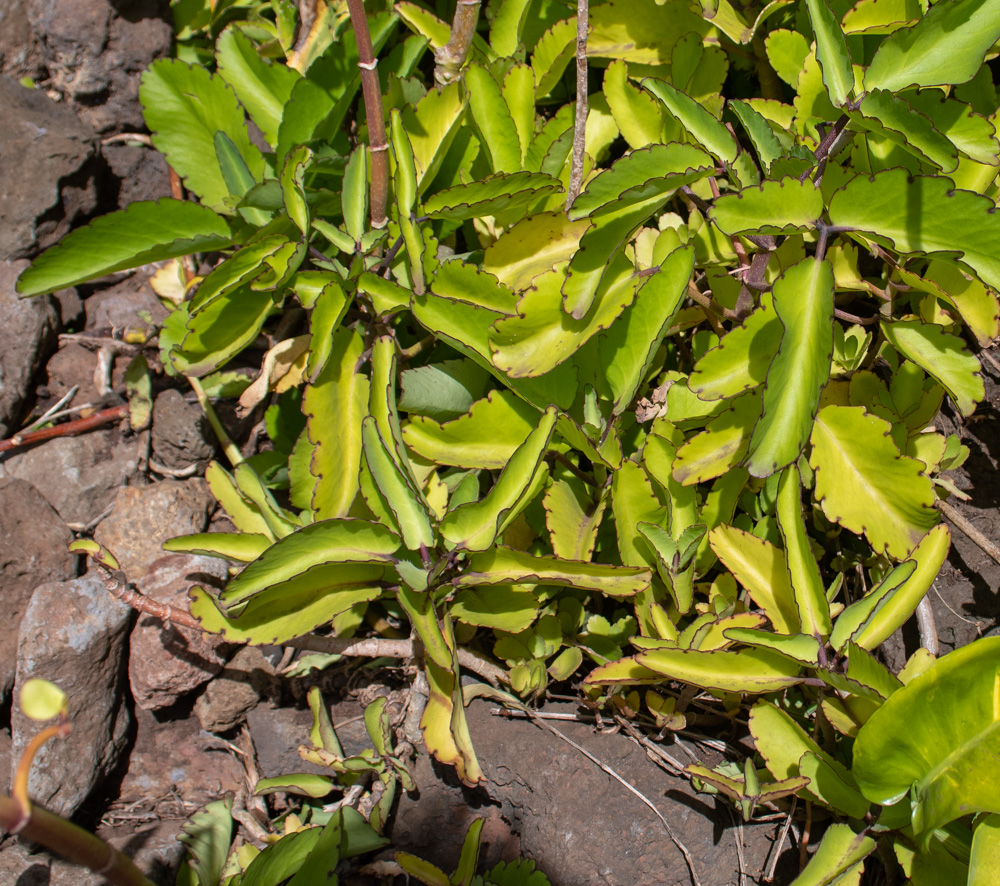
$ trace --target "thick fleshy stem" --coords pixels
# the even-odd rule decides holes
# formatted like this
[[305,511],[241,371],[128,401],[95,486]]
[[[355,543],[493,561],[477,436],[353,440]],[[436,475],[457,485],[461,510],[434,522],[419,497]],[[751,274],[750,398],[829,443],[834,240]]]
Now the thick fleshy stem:
[[459,77],[459,72],[467,57],[473,42],[480,12],[481,0],[457,0],[449,42],[435,51],[435,63],[434,80],[440,86],[447,86]]
[[34,757],[45,743],[54,737],[67,735],[71,724],[62,716],[59,722],[43,729],[29,742],[16,771],[10,797],[0,795],[0,828],[29,842],[43,845],[71,861],[87,868],[103,877],[114,886],[153,886],[130,859],[99,838],[52,813],[32,805],[28,796],[28,778]]
[[358,48],[362,87],[368,128],[369,152],[371,167],[370,190],[370,206],[371,224],[374,229],[384,228],[387,223],[386,209],[388,197],[389,167],[388,149],[381,90],[377,72],[377,61],[375,57],[363,0],[346,0]]
[[576,81],[576,102],[571,171],[566,203],[567,211],[581,191],[583,181],[586,138],[585,140],[588,111],[588,73],[587,40],[589,28],[589,0],[577,0]]
[[[373,658],[388,657],[409,659],[414,657],[414,642],[408,639],[395,640],[378,637],[365,639],[305,635],[275,644],[311,652]],[[92,560],[108,592],[138,612],[151,615],[165,622],[204,632],[204,626],[189,612],[166,603],[152,599],[132,587],[121,570],[111,568],[91,555]],[[470,650],[458,649],[458,659],[461,667],[478,675],[496,685],[509,680],[506,671]]]

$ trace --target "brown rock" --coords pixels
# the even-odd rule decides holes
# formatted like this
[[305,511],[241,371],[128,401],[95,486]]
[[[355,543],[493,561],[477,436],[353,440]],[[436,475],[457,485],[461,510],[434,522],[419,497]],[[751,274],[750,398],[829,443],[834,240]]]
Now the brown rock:
[[67,580],[75,576],[75,557],[66,549],[73,535],[54,510],[31,484],[18,479],[2,479],[0,483],[0,514],[2,518],[2,531],[0,535],[0,606],[4,611],[6,629],[0,633],[0,698],[7,699],[13,685],[16,666],[18,628],[34,591],[41,584]]
[[10,78],[0,76],[0,108],[4,109],[6,124],[0,128],[0,260],[26,258],[53,244],[69,231],[81,216],[93,212],[97,204],[94,132],[79,120],[70,108],[56,104],[40,91],[26,88]]
[[164,554],[161,547],[167,539],[177,536],[203,532],[207,525],[213,499],[206,483],[197,477],[186,481],[167,480],[143,487],[126,487],[118,490],[112,512],[96,529],[93,538],[106,547],[116,556],[129,579],[142,586],[147,569]]
[[247,714],[256,704],[272,683],[275,670],[259,648],[248,646],[240,649],[220,675],[207,686],[205,691],[195,703],[194,712],[205,731],[216,733],[226,732],[243,722]]
[[167,389],[157,396],[153,410],[152,447],[156,460],[165,467],[173,469],[182,469],[196,463],[200,471],[204,469],[215,452],[215,437],[202,410],[197,404],[187,402],[177,389]]
[[[226,659],[227,646],[218,635],[211,635],[171,623],[166,624],[151,615],[141,615],[133,629],[130,640],[129,679],[133,698],[138,707],[149,711],[170,707],[181,697],[199,687],[221,671]],[[170,555],[154,562],[143,578],[141,588],[143,594],[157,601],[170,604],[186,611],[188,606],[188,590],[194,583],[222,585],[228,574],[226,563],[219,559],[194,555]]]
[[26,480],[34,485],[68,525],[86,526],[113,503],[117,490],[137,475],[138,446],[135,438],[123,438],[121,431],[115,428],[89,432],[80,436],[56,438],[13,454],[0,464],[0,474]]
[[[26,403],[33,386],[33,378],[44,360],[55,347],[58,325],[58,313],[54,300],[48,296],[25,300],[18,297],[14,288],[17,277],[28,265],[27,261],[11,262],[0,260],[0,385],[0,439],[6,438],[16,431]],[[0,241],[3,239],[3,204],[0,200]],[[0,176],[2,176],[4,159],[0,153]],[[0,191],[5,187],[0,177]],[[2,153],[2,136],[0,136],[0,151]],[[4,247],[0,244],[0,259]]]
[[[100,580],[92,575],[70,581],[45,584],[36,589],[20,626],[15,694],[30,678],[42,678],[59,685],[67,695],[72,732],[64,738],[47,743],[34,758],[29,779],[29,793],[33,800],[65,818],[73,815],[105,777],[115,769],[126,744],[130,718],[124,702],[124,656],[126,636],[132,619],[132,610],[109,594]],[[39,730],[39,725],[25,716],[16,705],[12,716],[12,773],[29,742]]]

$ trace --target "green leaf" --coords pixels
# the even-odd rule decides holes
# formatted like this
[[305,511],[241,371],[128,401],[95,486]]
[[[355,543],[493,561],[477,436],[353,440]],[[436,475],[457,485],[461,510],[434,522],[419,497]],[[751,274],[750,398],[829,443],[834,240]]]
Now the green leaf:
[[519,585],[496,585],[483,589],[465,589],[458,592],[451,603],[450,612],[454,620],[466,624],[514,633],[526,630],[537,617],[542,603],[535,594]]
[[[736,651],[714,650],[707,652],[698,650],[665,648],[640,652],[635,657],[636,662],[641,666],[670,678],[714,691],[760,693],[778,691],[798,683],[801,665],[767,649],[749,649]],[[600,674],[602,669],[598,667],[585,682],[601,683]]]
[[883,331],[888,341],[904,356],[918,365],[946,389],[961,413],[966,416],[971,415],[977,403],[985,398],[985,390],[979,361],[967,351],[961,338],[945,331],[941,326],[916,320],[902,320],[896,322],[883,324]]
[[866,90],[881,89],[896,92],[915,86],[949,85],[963,83],[973,78],[980,68],[988,51],[1000,37],[1000,7],[991,0],[954,0],[933,5],[919,22],[911,27],[897,31],[881,44],[865,74]]
[[557,421],[557,411],[551,406],[542,416],[537,426],[509,459],[495,485],[481,501],[468,503],[449,511],[440,524],[441,535],[458,547],[470,551],[485,551],[510,522],[527,504],[536,488],[538,472],[543,469],[543,461]]
[[532,53],[531,64],[535,75],[536,87],[536,98],[540,100],[546,97],[561,78],[569,62],[575,57],[576,43],[576,17],[557,22],[548,29],[537,42]]
[[546,513],[546,525],[549,531],[553,551],[557,557],[569,560],[588,561],[592,557],[599,527],[608,501],[607,495],[602,495],[596,504],[590,501],[579,481],[554,480],[546,491],[543,502]]
[[499,84],[487,69],[473,62],[465,69],[464,80],[469,96],[469,105],[474,123],[480,134],[480,141],[489,157],[492,170],[496,173],[515,173],[521,169],[521,147],[518,132]]
[[854,748],[854,773],[865,795],[874,802],[890,804],[912,792],[914,836],[928,838],[931,831],[963,815],[979,811],[998,812],[995,785],[1000,773],[1000,714],[997,709],[997,687],[1000,676],[1000,638],[981,638],[949,654],[893,694],[860,729]]
[[875,34],[889,34],[919,19],[924,11],[919,0],[861,0],[843,16],[843,27],[846,34],[870,33]]
[[975,113],[967,103],[945,96],[943,90],[927,89],[906,93],[906,100],[915,109],[929,118],[935,127],[959,151],[979,163],[995,166],[999,163],[1000,146],[993,123],[985,117]]
[[809,44],[805,36],[797,31],[778,29],[768,34],[765,43],[768,58],[777,75],[790,86],[796,87],[799,76],[805,65],[806,58],[810,52]]
[[574,221],[643,202],[705,177],[714,171],[715,165],[710,156],[696,146],[674,143],[662,145],[658,144],[633,151],[615,162],[612,166],[594,176],[573,203],[568,212],[569,218]]
[[469,414],[443,424],[428,418],[412,418],[403,430],[403,436],[407,445],[420,456],[436,463],[468,468],[495,470],[503,469],[519,447],[524,443],[538,421],[538,411],[509,392],[494,390],[487,397],[473,404]]
[[438,192],[424,202],[423,213],[433,218],[457,221],[506,213],[522,213],[531,205],[545,197],[563,190],[562,184],[552,176],[539,172],[520,171],[510,174],[496,174],[465,184],[461,184]]
[[270,587],[293,578],[317,566],[335,563],[394,563],[393,555],[400,547],[400,538],[382,526],[357,519],[337,519],[320,521],[306,526],[279,540],[231,581],[220,595],[220,600],[227,608],[236,607],[254,595]]
[[397,408],[410,414],[412,420],[416,416],[423,416],[438,422],[447,422],[465,415],[486,393],[490,376],[482,367],[467,358],[440,362],[405,370],[400,375],[401,393]]
[[191,857],[190,864],[198,886],[214,886],[219,883],[228,856],[233,833],[232,797],[228,795],[225,799],[211,802],[185,822],[178,840],[185,845]]
[[612,477],[612,497],[614,524],[621,561],[627,566],[642,567],[654,565],[655,559],[639,529],[641,523],[662,524],[666,515],[666,510],[657,497],[646,470],[633,460],[625,460]]
[[227,641],[256,645],[282,643],[290,639],[302,636],[327,625],[339,615],[355,606],[379,598],[384,567],[368,564],[329,564],[319,566],[253,596],[237,616],[223,614],[211,596],[199,587],[192,588],[190,610],[206,632],[222,634]]
[[903,559],[939,519],[933,505],[935,497],[931,480],[923,474],[923,463],[901,455],[889,435],[890,424],[858,407],[831,405],[820,410],[814,424],[810,465],[816,473],[815,494],[827,518],[856,533],[865,535],[875,550],[897,559]]
[[495,366],[513,378],[536,377],[551,371],[578,350],[595,334],[609,327],[634,299],[638,288],[646,281],[633,277],[631,263],[619,253],[606,274],[589,313],[585,318],[577,320],[563,310],[562,286],[566,275],[558,269],[535,278],[533,287],[524,294],[518,304],[518,315],[498,320],[490,330],[490,343]]
[[616,60],[609,65],[604,76],[603,91],[616,124],[631,148],[634,150],[661,143],[666,126],[677,126],[668,119],[662,106],[648,93],[629,82],[627,66],[624,61]]
[[26,681],[21,688],[20,695],[20,709],[28,717],[37,721],[45,721],[66,713],[67,709],[67,697],[65,692],[56,684],[44,679],[32,678]]
[[769,368],[763,392],[763,413],[753,430],[749,445],[747,468],[754,477],[770,476],[797,460],[808,440],[823,388],[829,379],[833,350],[834,277],[830,262],[807,258],[788,269],[773,285],[774,307],[783,328],[781,344]]
[[973,832],[969,869],[968,886],[988,886],[1000,867],[1000,815],[994,813],[983,818],[978,821]]
[[701,482],[721,476],[743,460],[748,450],[753,429],[761,415],[761,402],[759,394],[751,391],[732,400],[732,406],[708,422],[704,430],[688,440],[678,451],[673,473],[674,478],[686,486]]
[[247,867],[240,882],[241,886],[277,886],[296,873],[316,846],[322,832],[321,828],[307,828],[286,835],[268,847],[253,859]]
[[823,212],[823,192],[810,180],[799,181],[788,176],[779,181],[766,181],[758,187],[745,188],[737,193],[724,195],[717,199],[709,213],[709,217],[725,235],[731,236],[742,233],[771,234],[792,233],[813,228]]
[[332,778],[312,773],[291,773],[284,775],[260,779],[257,783],[254,792],[257,796],[261,796],[281,792],[307,797],[320,798],[327,796],[335,788],[335,783]]
[[841,108],[848,100],[854,89],[854,78],[850,53],[840,24],[825,0],[806,0],[810,19],[816,39],[816,53],[823,75],[823,80],[831,103]]
[[226,27],[216,42],[216,61],[220,75],[232,88],[270,145],[277,145],[279,127],[285,106],[300,75],[290,66],[272,63],[261,58],[255,46],[240,27],[234,24]]
[[593,226],[581,238],[579,248],[566,269],[562,286],[564,311],[574,319],[583,319],[590,311],[605,280],[613,281],[615,270],[624,271],[625,261],[615,262],[643,223],[662,208],[670,196],[663,194],[654,194],[643,202],[633,205],[623,198],[611,212],[602,213],[595,217]]
[[[850,634],[851,639],[860,647],[868,650],[875,649],[909,618],[930,588],[942,567],[950,546],[950,533],[947,526],[939,525],[930,530],[913,550],[907,562],[915,562],[916,566],[911,575],[906,576],[901,583],[892,583],[885,587],[879,586],[843,613],[839,618],[863,616],[863,620]],[[851,626],[849,620],[844,627]],[[854,606],[860,607],[855,613]]]
[[957,147],[934,126],[933,120],[913,108],[907,101],[884,90],[873,90],[865,96],[857,111],[848,111],[848,115],[859,127],[873,132],[899,145],[946,172],[953,172],[958,164]]
[[562,262],[571,260],[583,235],[591,226],[589,219],[571,222],[562,210],[538,213],[523,220],[504,233],[485,251],[482,270],[497,277],[502,284],[515,291],[526,290],[537,277],[550,271]]
[[591,27],[588,37],[588,55],[606,58],[621,58],[631,63],[662,65],[670,62],[675,45],[680,37],[690,31],[704,37],[712,26],[704,20],[700,11],[695,12],[688,3],[680,2],[661,3],[656,0],[612,0],[591,7],[589,19]]
[[253,503],[237,486],[232,476],[216,461],[212,461],[206,469],[205,478],[214,497],[224,510],[238,530],[244,533],[263,535],[269,543],[275,541],[278,537],[262,514],[260,507]]
[[651,280],[639,290],[634,301],[601,337],[599,347],[605,377],[614,398],[613,415],[620,415],[628,408],[635,398],[651,367],[656,353],[675,317],[686,294],[694,263],[694,251],[688,247],[675,249],[655,271]]
[[378,425],[377,419],[370,415],[363,419],[361,432],[365,462],[370,472],[382,505],[392,513],[399,532],[407,550],[418,551],[422,545],[430,549],[434,543],[434,535],[426,502],[409,473],[401,464],[391,442],[385,440]]
[[250,563],[262,554],[271,544],[271,540],[265,535],[245,532],[237,533],[203,533],[171,538],[164,542],[162,546],[165,551],[180,553],[193,553],[208,556],[220,557],[240,563]]
[[723,629],[723,637],[744,645],[770,649],[804,665],[816,666],[818,662],[820,645],[815,637],[802,634],[784,635],[760,629],[734,627]]
[[731,164],[736,160],[738,148],[736,141],[723,124],[701,105],[680,90],[662,80],[650,77],[642,80],[642,86],[650,92],[664,104],[672,116],[676,118],[695,141],[723,162]]
[[304,173],[313,160],[313,151],[306,146],[298,146],[287,153],[279,178],[283,197],[284,206],[289,216],[304,236],[308,236],[310,224],[310,212],[304,187]]
[[552,585],[597,592],[615,598],[635,596],[649,587],[651,575],[648,569],[566,560],[561,558],[536,556],[501,546],[496,546],[486,551],[472,554],[469,560],[468,570],[454,580],[458,587],[468,587],[514,583]]
[[190,312],[195,313],[207,307],[219,298],[234,292],[241,286],[248,285],[265,273],[265,261],[275,259],[284,251],[293,246],[288,238],[281,234],[263,235],[240,248],[214,268],[199,285],[190,302]]
[[204,204],[214,208],[222,208],[229,192],[218,164],[210,159],[215,157],[214,139],[216,131],[221,130],[232,140],[255,180],[263,180],[264,162],[260,150],[250,142],[243,112],[233,92],[221,77],[212,75],[204,67],[192,67],[178,60],[159,59],[142,74],[139,95],[146,123],[152,134],[152,142],[182,179],[186,187],[198,196]]
[[757,154],[765,173],[769,173],[771,164],[785,155],[780,142],[765,117],[746,101],[740,100],[734,100],[728,103],[728,108],[736,115],[750,139]]
[[[459,81],[439,89],[432,89],[414,106],[409,105],[402,111],[402,120],[411,144],[418,176],[418,191],[422,191],[433,182],[444,161],[464,117],[465,103]],[[511,171],[520,171],[519,154],[518,163]],[[399,3],[394,8],[399,11]]]
[[812,549],[802,512],[801,493],[801,481],[798,470],[794,465],[784,470],[779,481],[777,497],[777,516],[785,549],[791,585],[799,615],[799,619],[803,633],[825,640],[830,634],[831,628],[830,609],[818,564]]
[[86,226],[74,230],[33,262],[19,277],[16,291],[25,296],[39,295],[69,287],[118,271],[202,251],[209,252],[224,249],[232,244],[233,239],[225,220],[207,208],[191,202],[163,198],[156,202],[147,201],[132,203],[124,210],[100,217]]
[[521,41],[521,36],[532,0],[504,0],[497,9],[493,18],[490,30],[490,46],[499,57],[514,55]]
[[773,297],[765,293],[761,297],[760,306],[748,315],[741,326],[736,326],[723,336],[716,347],[710,349],[696,362],[688,380],[688,387],[700,400],[713,401],[732,398],[765,382],[770,364],[777,353],[782,340],[783,328],[774,309]]
[[791,585],[785,553],[769,542],[733,526],[721,525],[710,530],[708,537],[712,551],[747,591],[756,606],[763,610],[779,634],[798,634],[801,626],[797,601]]
[[307,420],[307,436],[313,447],[309,470],[318,481],[313,489],[311,506],[317,518],[322,519],[346,516],[358,493],[362,446],[358,429],[366,413],[369,396],[369,381],[355,370],[365,347],[363,334],[347,328],[340,328],[334,333],[331,352],[314,383],[307,386],[303,395],[302,410]]
[[826,831],[816,852],[800,875],[793,882],[793,886],[830,886],[842,882],[842,877],[852,874],[859,865],[875,848],[875,839],[864,834],[856,834],[847,824],[833,824]]
[[186,333],[179,348],[174,348],[170,355],[173,368],[179,373],[197,377],[204,375],[222,366],[255,340],[269,315],[276,307],[272,292],[266,291],[254,291],[246,285],[214,300],[211,304],[187,318]]

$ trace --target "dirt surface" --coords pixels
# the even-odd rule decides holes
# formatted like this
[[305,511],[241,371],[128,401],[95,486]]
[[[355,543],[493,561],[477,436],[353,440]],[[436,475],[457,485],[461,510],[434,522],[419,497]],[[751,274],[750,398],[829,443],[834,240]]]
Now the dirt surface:
[[[471,791],[421,752],[412,765],[418,791],[400,797],[390,831],[395,848],[413,852],[448,870],[454,868],[467,827],[476,816],[485,817],[483,859],[490,862],[532,857],[555,885],[666,886],[690,883],[692,867],[703,886],[737,886],[773,872],[773,883],[789,883],[798,872],[799,850],[795,829],[782,838],[783,815],[745,826],[732,807],[694,791],[663,759],[612,721],[596,722],[588,710],[566,702],[545,704],[537,722],[500,715],[495,704],[477,700],[468,709],[470,730],[487,782]],[[265,650],[233,660],[234,649],[203,648],[179,631],[149,638],[150,623],[132,618],[130,651],[120,662],[118,706],[129,714],[124,750],[107,779],[71,810],[76,819],[132,854],[156,883],[172,883],[181,854],[177,836],[184,821],[206,802],[231,794],[250,822],[264,808],[249,797],[257,778],[308,770],[295,749],[307,739],[311,718],[304,701],[310,684],[322,687],[347,754],[370,746],[360,718],[365,701],[386,693],[399,723],[405,701],[397,671],[368,671],[347,663],[310,679],[283,680],[275,676],[281,650]],[[0,152],[0,178],[18,183],[16,198],[0,209],[0,262],[28,258],[94,213],[170,193],[163,160],[142,147],[102,142],[102,137],[142,125],[135,99],[136,78],[147,62],[169,50],[167,1],[63,0],[60,28],[48,28],[55,0],[0,0],[0,73],[20,124],[41,113],[61,141],[38,151]],[[170,386],[157,391],[153,428],[136,435],[117,425],[71,440],[58,440],[0,456],[0,567],[8,631],[0,637],[0,692],[9,695],[18,655],[38,639],[18,637],[18,621],[35,587],[74,578],[84,567],[59,553],[72,532],[95,533],[115,546],[136,575],[169,589],[207,579],[201,572],[164,575],[158,537],[227,526],[206,500],[201,474],[216,445],[188,391]],[[44,324],[60,315],[60,341],[45,332],[27,364],[25,390],[8,398],[15,429],[77,388],[68,405],[98,408],[121,402],[121,375],[131,354],[102,354],[101,343],[159,306],[143,272],[118,276],[46,302]],[[956,528],[950,557],[930,596],[943,653],[995,629],[1000,613],[1000,566]],[[971,500],[952,504],[989,538],[999,537],[1000,489],[995,480],[1000,456],[1000,389],[988,375],[987,398],[971,421],[945,414],[939,429],[960,434],[972,457],[951,479]],[[100,884],[95,878],[9,840],[0,845],[0,884]],[[684,735],[665,738],[659,748],[680,764],[721,761],[720,748]],[[920,642],[911,623],[886,645],[886,660],[897,669]],[[0,712],[0,790],[10,768],[10,698]],[[251,441],[253,421],[231,422],[230,431],[241,444]],[[26,91],[12,78],[35,77],[39,89]],[[98,384],[103,360],[110,391]],[[279,796],[271,801],[272,814],[288,802]],[[739,750],[740,732],[724,736]]]

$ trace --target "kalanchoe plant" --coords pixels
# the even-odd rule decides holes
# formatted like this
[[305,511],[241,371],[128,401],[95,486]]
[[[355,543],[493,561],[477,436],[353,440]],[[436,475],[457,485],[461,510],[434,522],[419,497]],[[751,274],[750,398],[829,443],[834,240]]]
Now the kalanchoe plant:
[[[751,725],[775,784],[760,784],[757,766],[696,777],[740,802],[745,812],[792,791],[854,820],[831,830],[803,883],[850,882],[872,844],[870,803],[896,799],[847,768],[848,745],[908,690],[872,654],[920,605],[950,546],[935,503],[955,489],[942,473],[961,464],[968,450],[934,425],[942,406],[968,417],[985,396],[976,349],[998,336],[997,94],[987,61],[1000,37],[1000,6],[991,0],[774,2],[754,13],[720,0],[612,0],[589,3],[587,29],[562,0],[500,0],[472,33],[470,3],[327,3],[323,21],[292,41],[291,5],[277,1],[244,20],[191,16],[189,37],[207,26],[215,42],[203,65],[160,60],[144,75],[141,96],[153,141],[195,199],[136,204],[73,233],[21,274],[19,291],[38,295],[148,262],[189,261],[158,341],[166,372],[189,379],[205,408],[240,382],[231,368],[251,362],[261,374],[240,400],[247,409],[271,396],[267,425],[274,451],[244,459],[233,445],[206,478],[238,531],[173,540],[169,549],[210,553],[246,567],[220,594],[196,589],[191,610],[204,629],[247,643],[281,643],[328,630],[347,637],[363,623],[407,625],[427,696],[420,723],[428,748],[471,785],[482,778],[464,719],[461,671],[470,669],[530,696],[594,663],[585,680],[594,699],[634,684],[687,684],[677,703],[650,692],[646,704],[661,728],[679,728],[695,686],[719,698],[725,711],[756,695]],[[835,755],[812,741],[773,693],[819,708],[843,736]],[[798,730],[778,765],[766,739]],[[196,266],[192,254],[222,256]]]

